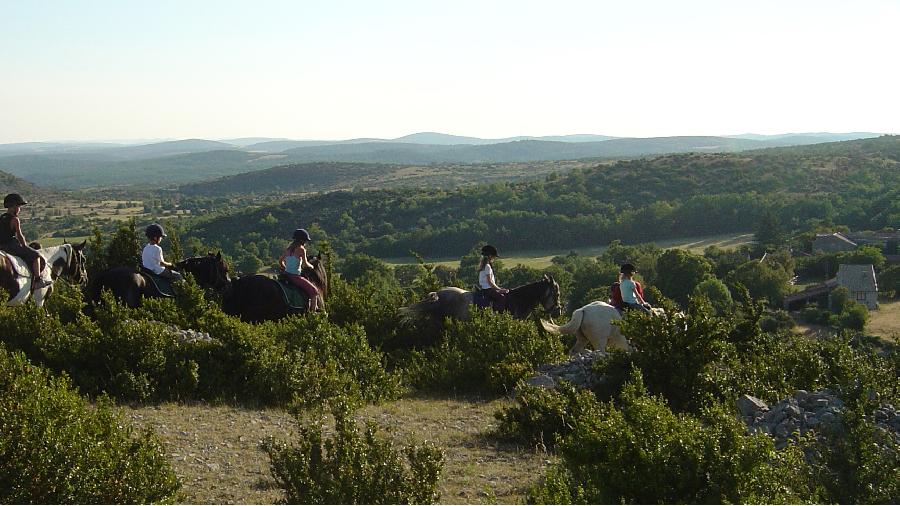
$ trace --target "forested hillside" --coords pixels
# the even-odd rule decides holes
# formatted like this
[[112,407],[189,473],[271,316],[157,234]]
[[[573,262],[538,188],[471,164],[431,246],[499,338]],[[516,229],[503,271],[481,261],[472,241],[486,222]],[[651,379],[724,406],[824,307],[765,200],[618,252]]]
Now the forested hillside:
[[873,139],[736,154],[683,154],[619,162],[547,177],[545,181],[468,187],[451,190],[389,190],[331,193],[286,201],[278,205],[224,216],[196,226],[190,233],[237,256],[256,250],[262,259],[273,254],[296,226],[315,227],[319,240],[327,234],[339,251],[359,251],[378,256],[406,256],[410,250],[426,255],[462,255],[479,241],[490,241],[506,249],[537,248],[550,244],[571,247],[606,243],[614,239],[637,242],[667,238],[754,230],[763,213],[772,210],[786,229],[803,230],[833,223],[869,230],[896,225],[900,219],[900,136],[885,136]]

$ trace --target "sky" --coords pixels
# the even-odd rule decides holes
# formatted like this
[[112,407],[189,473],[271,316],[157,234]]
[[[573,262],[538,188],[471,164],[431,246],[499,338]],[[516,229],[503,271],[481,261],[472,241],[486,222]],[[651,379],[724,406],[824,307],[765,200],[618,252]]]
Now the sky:
[[263,137],[306,139],[392,138],[425,131],[489,138],[529,135],[594,134],[637,137],[804,132],[900,132],[900,30],[900,0],[570,1],[566,0],[318,1],[108,1],[0,0],[0,142]]

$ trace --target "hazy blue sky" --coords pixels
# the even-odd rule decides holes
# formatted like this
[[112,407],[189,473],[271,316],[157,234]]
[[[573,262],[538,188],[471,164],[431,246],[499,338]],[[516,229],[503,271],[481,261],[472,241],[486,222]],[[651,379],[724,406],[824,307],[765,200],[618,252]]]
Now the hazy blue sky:
[[0,0],[0,142],[59,140],[268,136],[317,139],[399,136],[423,130],[484,137],[589,133],[623,136],[700,135],[810,131],[855,131],[900,132],[900,35],[900,0],[810,1],[423,1],[58,1]]

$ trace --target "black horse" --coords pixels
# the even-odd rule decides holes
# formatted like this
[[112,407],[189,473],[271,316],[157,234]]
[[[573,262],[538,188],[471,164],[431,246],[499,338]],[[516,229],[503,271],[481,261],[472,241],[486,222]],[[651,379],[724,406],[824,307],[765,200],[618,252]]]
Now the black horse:
[[[292,314],[301,314],[307,310],[291,307],[286,303],[282,289],[276,279],[262,274],[255,274],[241,277],[232,281],[230,286],[223,295],[223,311],[227,314],[238,317],[243,321],[256,323],[264,321],[278,320]],[[314,268],[312,271],[304,270],[303,275],[320,289],[318,308],[324,308],[324,302],[328,292],[328,280],[324,265],[319,257],[309,259]]]
[[[545,274],[541,280],[512,289],[506,294],[506,309],[517,319],[524,319],[539,305],[553,317],[558,317],[561,312],[559,287],[553,277]],[[444,287],[437,291],[429,293],[425,299],[401,310],[401,314],[408,316],[426,315],[438,320],[448,317],[464,320],[470,319],[470,308],[473,304],[473,293],[456,287]]]
[[[131,267],[115,267],[101,272],[94,276],[88,292],[88,301],[95,303],[101,299],[101,294],[104,289],[109,290],[115,298],[132,308],[140,306],[141,297],[163,297],[155,284],[147,279],[144,274]],[[201,287],[213,289],[220,292],[225,291],[230,284],[228,269],[220,253],[216,254],[209,253],[205,256],[188,258],[175,264],[175,270],[185,273],[190,273]]]

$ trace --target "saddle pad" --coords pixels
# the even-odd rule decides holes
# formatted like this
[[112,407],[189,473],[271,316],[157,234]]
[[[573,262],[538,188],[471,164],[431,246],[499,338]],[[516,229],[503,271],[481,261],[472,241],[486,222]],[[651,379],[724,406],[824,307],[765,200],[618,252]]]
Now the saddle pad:
[[289,308],[294,309],[307,310],[309,306],[309,297],[303,290],[297,287],[284,278],[280,278],[276,280],[279,286],[281,287],[285,303]]
[[162,297],[169,298],[175,298],[175,294],[170,279],[154,274],[144,269],[141,269],[140,273],[150,284],[151,282]]
[[31,273],[30,269],[20,257],[1,251],[0,252],[0,256],[5,257],[9,261],[13,268],[16,274],[21,277],[31,278]]

